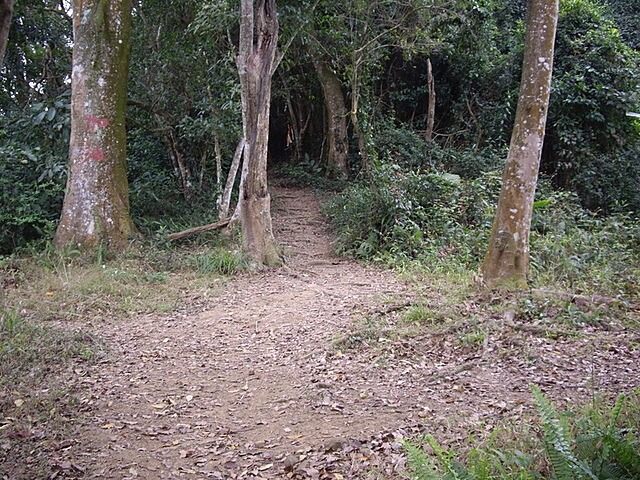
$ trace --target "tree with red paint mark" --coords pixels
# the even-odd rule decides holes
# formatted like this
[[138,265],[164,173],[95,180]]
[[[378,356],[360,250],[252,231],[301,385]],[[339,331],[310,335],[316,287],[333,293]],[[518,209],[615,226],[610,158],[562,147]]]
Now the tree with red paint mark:
[[100,247],[119,253],[127,248],[136,231],[130,216],[128,185],[125,166],[126,156],[125,121],[126,94],[130,46],[132,1],[128,0],[75,0],[73,6],[73,22],[74,36],[71,111],[71,130],[69,172],[62,214],[55,238],[57,248],[70,247],[90,252]]

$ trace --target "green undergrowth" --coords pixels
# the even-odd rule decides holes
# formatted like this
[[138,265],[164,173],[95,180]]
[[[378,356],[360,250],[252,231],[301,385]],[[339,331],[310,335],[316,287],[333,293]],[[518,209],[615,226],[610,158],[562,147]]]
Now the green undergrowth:
[[532,398],[537,410],[537,418],[529,422],[522,422],[518,425],[503,423],[499,425],[483,440],[470,436],[468,441],[455,446],[446,447],[439,444],[432,435],[405,443],[409,469],[408,477],[417,480],[532,480],[543,479],[566,480],[635,480],[640,478],[640,400],[638,391],[619,395],[613,404],[596,397],[590,404],[568,410],[558,410],[536,386],[532,386]]
[[100,342],[89,333],[79,328],[66,329],[60,326],[46,325],[23,317],[19,311],[15,308],[11,310],[0,310],[0,385],[7,387],[11,385],[17,385],[21,379],[37,379],[47,375],[56,366],[72,358],[89,361],[93,360],[101,351]]
[[305,155],[304,159],[295,165],[289,164],[276,165],[270,169],[270,184],[283,186],[293,188],[309,188],[323,192],[334,192],[343,190],[347,185],[346,180],[335,180],[328,177],[325,166]]
[[[492,221],[500,185],[499,171],[487,171],[474,178],[466,178],[440,171],[406,171],[397,166],[384,164],[375,168],[370,179],[352,184],[328,203],[326,209],[337,237],[336,250],[340,254],[368,261],[375,261],[399,270],[415,269],[414,264],[435,275],[470,277],[477,272],[488,245]],[[531,259],[530,286],[591,295],[595,294],[621,298],[636,298],[640,293],[640,219],[633,212],[603,215],[583,209],[576,194],[554,191],[548,179],[541,179],[534,205],[531,233]]]
[[[418,289],[409,302],[391,298],[376,313],[367,313],[350,334],[333,340],[332,347],[339,354],[351,350],[370,357],[374,367],[394,365],[407,359],[418,362],[429,344],[447,345],[448,353],[439,360],[448,364],[446,372],[456,372],[474,365],[474,359],[483,358],[491,364],[494,360],[534,365],[540,361],[540,353],[531,345],[548,344],[560,350],[575,348],[574,354],[593,358],[594,349],[608,345],[607,335],[612,333],[632,350],[638,348],[637,334],[640,330],[640,316],[636,304],[620,298],[537,289],[520,292],[487,292],[474,285],[472,273],[433,273],[434,269],[404,266],[404,278]],[[593,384],[592,401],[586,404],[564,399],[572,409],[560,410],[534,387],[530,398],[538,413],[534,416],[526,409],[514,416],[501,415],[492,419],[490,428],[485,429],[481,422],[468,427],[467,435],[455,435],[468,440],[448,443],[439,436],[423,437],[405,444],[409,470],[406,477],[419,480],[456,480],[613,479],[640,480],[640,390],[629,391],[615,399],[612,392],[597,393],[600,386]]]
[[[333,339],[332,346],[335,350],[366,348],[383,355],[402,348],[404,342],[414,343],[425,337],[445,338],[461,348],[460,354],[482,353],[489,339],[495,340],[515,335],[523,337],[522,342],[526,344],[525,336],[535,336],[550,340],[578,338],[597,332],[631,332],[630,346],[635,347],[633,332],[640,332],[640,312],[636,303],[614,298],[557,292],[543,289],[517,292],[491,292],[480,289],[474,282],[474,276],[458,274],[438,275],[425,270],[405,270],[403,278],[415,287],[416,292],[410,301],[391,297],[375,313],[366,313],[349,334]],[[499,343],[492,345],[497,355],[515,354]]]

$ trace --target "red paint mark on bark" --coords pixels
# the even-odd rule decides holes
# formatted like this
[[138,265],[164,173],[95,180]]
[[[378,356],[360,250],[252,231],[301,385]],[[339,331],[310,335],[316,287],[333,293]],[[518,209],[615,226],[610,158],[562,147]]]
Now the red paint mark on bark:
[[105,128],[109,124],[109,120],[106,118],[99,118],[91,116],[85,117],[87,126],[86,131],[94,131],[101,128]]
[[85,150],[85,157],[89,160],[100,161],[104,160],[105,157],[104,150],[100,148],[95,148],[87,147]]

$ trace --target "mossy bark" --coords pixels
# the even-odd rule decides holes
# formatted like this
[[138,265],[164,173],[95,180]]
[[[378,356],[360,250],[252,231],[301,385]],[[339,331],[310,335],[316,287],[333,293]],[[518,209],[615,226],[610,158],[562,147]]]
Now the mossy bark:
[[336,73],[331,70],[328,65],[312,53],[312,60],[323,90],[325,107],[327,114],[327,174],[329,178],[346,180],[348,176],[348,144],[347,121],[347,110],[344,99],[341,82]]
[[558,14],[558,0],[529,0],[526,37],[520,93],[507,161],[503,174],[501,191],[488,250],[481,267],[481,273],[484,283],[490,288],[519,289],[526,288],[530,256],[529,241],[532,211],[542,149],[549,101],[554,45]]
[[75,0],[73,6],[73,23],[74,37],[72,81],[70,154],[68,178],[62,214],[55,238],[57,248],[73,248],[89,252],[102,247],[118,253],[125,250],[137,233],[130,216],[128,185],[126,170],[126,142],[125,119],[127,84],[131,38],[131,0]]
[[274,72],[278,33],[278,25],[275,0],[257,0],[254,19],[254,0],[242,0],[239,51],[237,62],[242,89],[243,121],[245,143],[240,211],[242,227],[243,245],[246,254],[259,266],[273,266],[282,264],[282,255],[273,235],[267,179],[267,165],[272,76]]

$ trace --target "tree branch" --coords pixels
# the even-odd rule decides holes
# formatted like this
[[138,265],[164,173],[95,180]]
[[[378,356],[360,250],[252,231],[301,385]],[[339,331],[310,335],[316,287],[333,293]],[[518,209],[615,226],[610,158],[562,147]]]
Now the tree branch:
[[127,101],[127,105],[134,106],[141,109],[159,116],[165,120],[172,122],[173,116],[171,113],[164,110],[158,108],[154,105],[146,103],[133,99],[129,98]]
[[170,234],[166,237],[170,241],[175,241],[194,234],[199,233],[211,231],[224,227],[231,223],[231,219],[225,219],[215,223],[197,227],[194,227],[183,231]]

